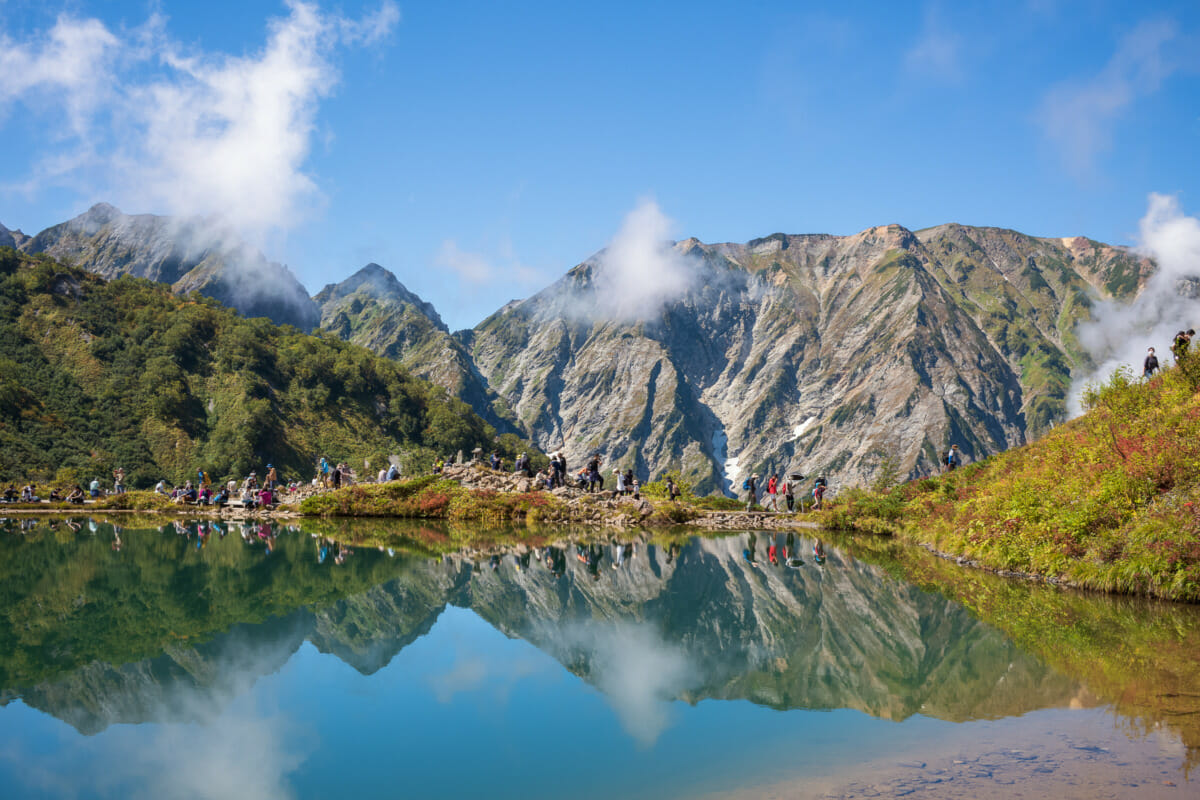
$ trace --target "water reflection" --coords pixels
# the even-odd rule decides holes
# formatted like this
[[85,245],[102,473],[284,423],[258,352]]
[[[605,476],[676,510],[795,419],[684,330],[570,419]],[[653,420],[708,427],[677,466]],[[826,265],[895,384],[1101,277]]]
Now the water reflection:
[[[245,715],[240,707],[260,679],[287,669],[306,642],[367,676],[383,670],[434,628],[449,607],[466,609],[508,638],[528,642],[600,692],[628,736],[642,748],[656,747],[679,715],[678,701],[743,700],[776,709],[856,709],[882,719],[932,718],[956,721],[1006,718],[1042,708],[1091,706],[1100,702],[1077,675],[1025,642],[1025,649],[945,595],[902,581],[889,555],[868,554],[876,563],[851,557],[843,550],[793,533],[652,541],[635,536],[577,542],[522,534],[503,547],[451,545],[463,532],[435,527],[410,528],[402,538],[363,534],[352,537],[326,527],[174,523],[155,530],[131,530],[86,520],[16,530],[0,540],[0,704],[19,700],[92,735],[119,723],[182,723],[210,730],[240,725],[256,738],[262,796],[275,796],[299,757],[283,740],[284,718],[272,713]],[[420,686],[448,708],[480,690],[506,695],[533,675],[547,680],[544,666],[524,656],[502,664],[461,641],[452,658],[425,676]],[[976,609],[1006,592],[1031,593],[1030,588],[981,580]],[[124,765],[145,785],[153,782],[155,749]],[[210,766],[252,746],[230,733],[228,751],[202,753]],[[214,778],[197,765],[193,776],[211,788],[238,771],[233,765]],[[161,740],[178,749],[190,728],[167,727]],[[1196,630],[1195,615],[1180,609],[1173,622],[1180,631]]]
[[[119,552],[96,546],[123,536],[119,527],[91,525],[68,538],[48,533],[8,542],[10,565],[31,560],[43,566],[22,576],[16,615],[6,625],[3,690],[92,733],[113,722],[187,718],[186,710],[173,708],[168,687],[183,683],[229,696],[231,675],[276,668],[306,640],[370,675],[430,628],[446,605],[470,608],[505,634],[532,642],[604,691],[638,740],[651,742],[666,722],[662,700],[744,699],[778,708],[854,708],[889,719],[918,713],[957,720],[1004,715],[1069,702],[1080,694],[1077,683],[1050,670],[959,606],[838,553],[825,556],[822,543],[776,535],[692,541],[666,548],[626,540],[425,557],[367,547],[358,549],[328,537],[262,524],[236,526],[230,539],[222,526],[173,524],[162,534],[125,532]],[[800,569],[800,551],[811,551],[826,567]],[[129,635],[105,636],[115,623]],[[238,654],[252,654],[236,670]]]

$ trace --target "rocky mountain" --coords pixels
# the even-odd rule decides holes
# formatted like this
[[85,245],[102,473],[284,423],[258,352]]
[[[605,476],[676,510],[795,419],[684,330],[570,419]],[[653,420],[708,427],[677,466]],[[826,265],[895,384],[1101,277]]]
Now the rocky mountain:
[[688,266],[687,284],[647,318],[621,322],[592,313],[606,295],[637,292],[637,285],[613,286],[601,252],[531,299],[509,305],[462,338],[483,378],[515,411],[523,428],[545,449],[563,448],[573,464],[598,451],[611,466],[631,467],[644,478],[677,468],[702,491],[735,487],[752,471],[824,472],[840,485],[867,481],[887,470],[902,478],[935,470],[939,453],[953,442],[974,459],[1027,442],[1064,417],[1072,370],[1088,363],[1072,332],[1097,298],[1130,297],[1144,284],[1154,265],[1121,249],[1082,239],[1043,239],[1001,229],[947,225],[916,232],[892,224],[848,236],[778,234],[744,244],[704,244],[692,238],[673,247]]
[[466,348],[452,336],[433,306],[411,292],[390,271],[372,262],[340,283],[327,285],[313,298],[320,310],[320,328],[401,363],[416,375],[445,388],[453,395],[470,405],[501,432],[518,433],[512,413],[488,386],[476,369]]
[[176,293],[200,292],[242,312],[246,317],[265,317],[309,332],[319,321],[319,312],[305,289],[286,266],[270,261],[231,232],[207,220],[149,215],[127,215],[102,202],[76,218],[10,244],[29,254],[46,253],[62,261],[99,274],[109,279],[127,275],[170,284]]
[[[0,686],[0,702],[18,698],[92,734],[112,724],[191,719],[227,704],[261,676],[278,670],[306,639],[367,675],[387,665],[403,648],[429,631],[447,605],[469,608],[507,635],[527,640],[606,693],[633,734],[654,735],[644,714],[662,698],[747,700],[780,709],[856,709],[899,720],[917,713],[949,720],[994,718],[1067,703],[1081,695],[1078,683],[1050,669],[957,604],[893,578],[882,569],[830,550],[825,565],[782,570],[749,564],[741,555],[747,539],[693,540],[670,558],[662,548],[640,546],[619,570],[608,569],[615,551],[608,545],[601,575],[595,579],[569,552],[562,578],[539,565],[517,570],[510,555],[495,572],[465,559],[395,558],[367,550],[353,556],[355,569],[387,580],[351,595],[327,597],[333,576],[310,557],[294,558],[291,550],[308,551],[307,537],[281,537],[274,554],[288,562],[273,572],[245,557],[238,537],[208,547],[240,551],[232,555],[261,577],[242,601],[256,610],[255,591],[274,598],[284,586],[304,586],[313,596],[297,595],[300,609],[250,625],[238,624],[192,645],[173,637],[162,654],[124,664],[93,660],[55,679],[23,688]],[[195,583],[164,573],[159,600],[131,612],[122,584],[134,576],[93,547],[95,576],[88,586],[88,607],[66,613],[102,621],[104,607],[121,616],[126,631],[158,626],[160,614],[180,602],[170,587]],[[69,620],[59,620],[40,634],[22,633],[20,646],[7,657],[22,662],[50,657],[41,642],[72,645]],[[627,665],[649,662],[659,671],[631,681]],[[797,552],[810,552],[813,542],[800,539]],[[766,539],[748,543],[763,556]],[[139,538],[127,533],[127,548],[135,547]]]
[[243,311],[307,329],[315,325],[396,361],[464,401],[500,431],[532,438],[544,451],[563,449],[573,466],[598,452],[610,467],[632,468],[642,481],[678,469],[698,492],[733,491],[750,472],[826,473],[836,486],[929,473],[952,442],[971,460],[1031,441],[1065,417],[1070,380],[1091,367],[1073,332],[1097,300],[1136,296],[1155,266],[1124,249],[1081,238],[1041,238],[1001,229],[948,224],[915,232],[892,224],[849,236],[776,234],[742,244],[706,244],[692,238],[675,244],[670,256],[686,266],[685,284],[657,298],[651,313],[611,314],[612,298],[636,297],[661,276],[613,277],[616,254],[599,253],[532,298],[507,304],[473,330],[450,333],[435,309],[374,263],[309,299],[291,273],[197,220],[124,214],[102,203],[75,219],[29,237],[0,228],[0,239],[30,253],[47,252],[109,277],[128,274],[168,283],[178,292],[200,291]]
[[29,238],[19,230],[13,231],[9,230],[4,225],[0,224],[0,247],[5,247],[20,248],[25,241]]

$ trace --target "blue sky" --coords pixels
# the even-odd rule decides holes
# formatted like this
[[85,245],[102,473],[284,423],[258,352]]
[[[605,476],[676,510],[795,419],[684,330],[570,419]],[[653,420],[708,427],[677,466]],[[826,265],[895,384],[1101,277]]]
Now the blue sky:
[[631,210],[648,197],[674,222],[674,236],[740,242],[774,232],[846,234],[892,221],[914,229],[949,221],[1009,227],[1041,236],[1085,235],[1114,243],[1133,243],[1150,192],[1175,194],[1190,214],[1200,208],[1200,4],[1053,0],[970,3],[634,3],[356,2],[330,3],[0,2],[0,223],[32,233],[106,199],[128,212],[224,214],[271,257],[289,264],[312,292],[373,260],[393,270],[408,287],[433,302],[452,327],[470,327],[508,299],[531,294],[606,244]]

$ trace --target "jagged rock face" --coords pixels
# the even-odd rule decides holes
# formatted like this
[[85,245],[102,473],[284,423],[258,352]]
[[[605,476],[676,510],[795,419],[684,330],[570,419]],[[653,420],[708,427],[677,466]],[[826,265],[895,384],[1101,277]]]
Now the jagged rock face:
[[403,364],[414,374],[446,388],[451,394],[467,403],[501,432],[518,432],[512,413],[488,387],[476,369],[466,348],[452,336],[433,306],[411,292],[388,270],[372,262],[341,283],[328,285],[313,298],[321,311],[320,328]]
[[18,248],[30,253],[45,253],[111,279],[125,274],[170,284],[176,293],[183,294],[194,291],[216,299],[250,317],[265,316],[280,324],[290,324],[308,332],[318,323],[319,313],[303,287],[285,266],[272,262],[225,230],[220,230],[203,220],[146,215],[126,215],[108,204],[98,204],[78,217],[45,230],[21,243]]
[[827,473],[836,484],[869,482],[886,465],[901,477],[930,472],[950,442],[975,459],[1029,441],[1064,416],[1071,369],[1087,362],[1071,331],[1096,297],[1130,296],[1148,279],[1154,265],[1125,251],[1084,240],[1038,239],[1009,231],[948,225],[915,233],[893,224],[846,237],[776,235],[742,245],[680,242],[675,249],[690,258],[694,280],[653,318],[633,323],[592,319],[589,314],[603,278],[602,255],[580,265],[548,290],[495,314],[465,337],[481,375],[515,410],[523,426],[544,449],[564,449],[573,464],[598,451],[614,466],[631,467],[644,479],[678,468],[702,490],[737,488],[749,472]]

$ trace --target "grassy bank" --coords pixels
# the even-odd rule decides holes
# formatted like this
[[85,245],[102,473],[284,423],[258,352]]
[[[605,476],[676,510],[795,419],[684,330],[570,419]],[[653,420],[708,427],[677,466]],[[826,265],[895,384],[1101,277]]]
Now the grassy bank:
[[1190,601],[1200,601],[1200,394],[1200,359],[1195,358],[1144,383],[1123,370],[1085,394],[1086,414],[1050,432],[1043,439],[942,476],[914,481],[889,490],[848,491],[821,518],[831,528],[890,533],[977,561],[991,568],[1057,577],[1088,588]]
[[443,519],[457,521],[520,522],[533,523],[565,516],[565,505],[552,495],[542,492],[511,493],[468,489],[456,482],[433,475],[376,485],[360,485],[308,497],[300,503],[300,512],[306,516],[337,517],[388,517],[414,519]]

